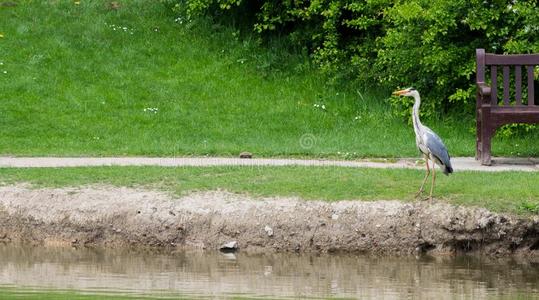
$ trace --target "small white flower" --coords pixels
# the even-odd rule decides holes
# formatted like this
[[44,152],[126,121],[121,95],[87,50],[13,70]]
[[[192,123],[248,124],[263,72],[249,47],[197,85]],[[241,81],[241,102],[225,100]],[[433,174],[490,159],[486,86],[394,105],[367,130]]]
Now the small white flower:
[[1,62],[0,61],[0,65],[3,65],[5,63]]
[[7,71],[3,71],[3,74],[7,74],[8,72]]
[[155,114],[157,113],[159,109],[157,108],[153,108],[147,107],[149,108],[144,108],[143,111],[146,112],[153,112]]
[[326,109],[325,105],[320,106],[323,107],[321,108],[325,110]]

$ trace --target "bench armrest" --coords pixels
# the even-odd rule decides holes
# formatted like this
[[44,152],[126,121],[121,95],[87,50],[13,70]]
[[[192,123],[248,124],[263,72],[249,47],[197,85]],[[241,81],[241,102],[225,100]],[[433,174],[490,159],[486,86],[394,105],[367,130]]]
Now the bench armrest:
[[486,83],[482,82],[478,82],[477,85],[477,86],[479,93],[482,97],[486,97],[491,95],[491,88]]

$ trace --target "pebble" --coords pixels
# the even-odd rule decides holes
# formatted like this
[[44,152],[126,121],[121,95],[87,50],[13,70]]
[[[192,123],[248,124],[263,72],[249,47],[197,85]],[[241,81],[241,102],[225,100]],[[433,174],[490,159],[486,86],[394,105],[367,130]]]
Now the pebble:
[[233,251],[237,250],[238,246],[238,245],[237,241],[231,241],[222,245],[219,249],[222,251]]
[[239,156],[241,158],[251,158],[253,157],[252,153],[248,152],[241,152]]
[[264,229],[268,236],[271,237],[272,237],[274,233],[273,234],[273,229],[270,227],[266,225]]

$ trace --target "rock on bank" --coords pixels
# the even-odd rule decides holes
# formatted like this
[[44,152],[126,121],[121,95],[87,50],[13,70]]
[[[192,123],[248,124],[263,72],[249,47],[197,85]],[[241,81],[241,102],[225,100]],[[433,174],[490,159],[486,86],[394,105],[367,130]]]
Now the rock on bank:
[[490,255],[539,255],[539,217],[523,217],[494,213],[482,208],[459,207],[442,203],[430,205],[426,202],[408,203],[397,201],[379,201],[373,202],[351,201],[328,202],[320,201],[306,201],[296,198],[258,198],[218,191],[193,193],[180,197],[161,192],[140,189],[99,186],[75,188],[32,188],[26,185],[0,186],[0,242],[27,242],[36,244],[69,243],[78,246],[124,246],[174,248],[178,247],[216,249],[236,241],[234,251],[363,252],[374,253],[482,253]]

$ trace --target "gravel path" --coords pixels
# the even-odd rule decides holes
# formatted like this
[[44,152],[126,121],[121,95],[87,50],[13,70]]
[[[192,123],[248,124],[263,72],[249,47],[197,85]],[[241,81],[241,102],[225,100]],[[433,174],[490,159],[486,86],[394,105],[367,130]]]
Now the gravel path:
[[[335,160],[297,159],[263,158],[246,159],[219,157],[0,157],[0,168],[7,168],[16,167],[20,168],[39,167],[72,167],[107,166],[157,166],[170,167],[193,166],[309,166],[365,167],[370,168],[403,168],[424,169],[424,163],[418,158],[388,159],[365,159],[349,161]],[[463,170],[484,171],[539,171],[539,158],[494,158],[492,166],[483,166],[470,157],[452,157],[453,166],[456,172]]]

